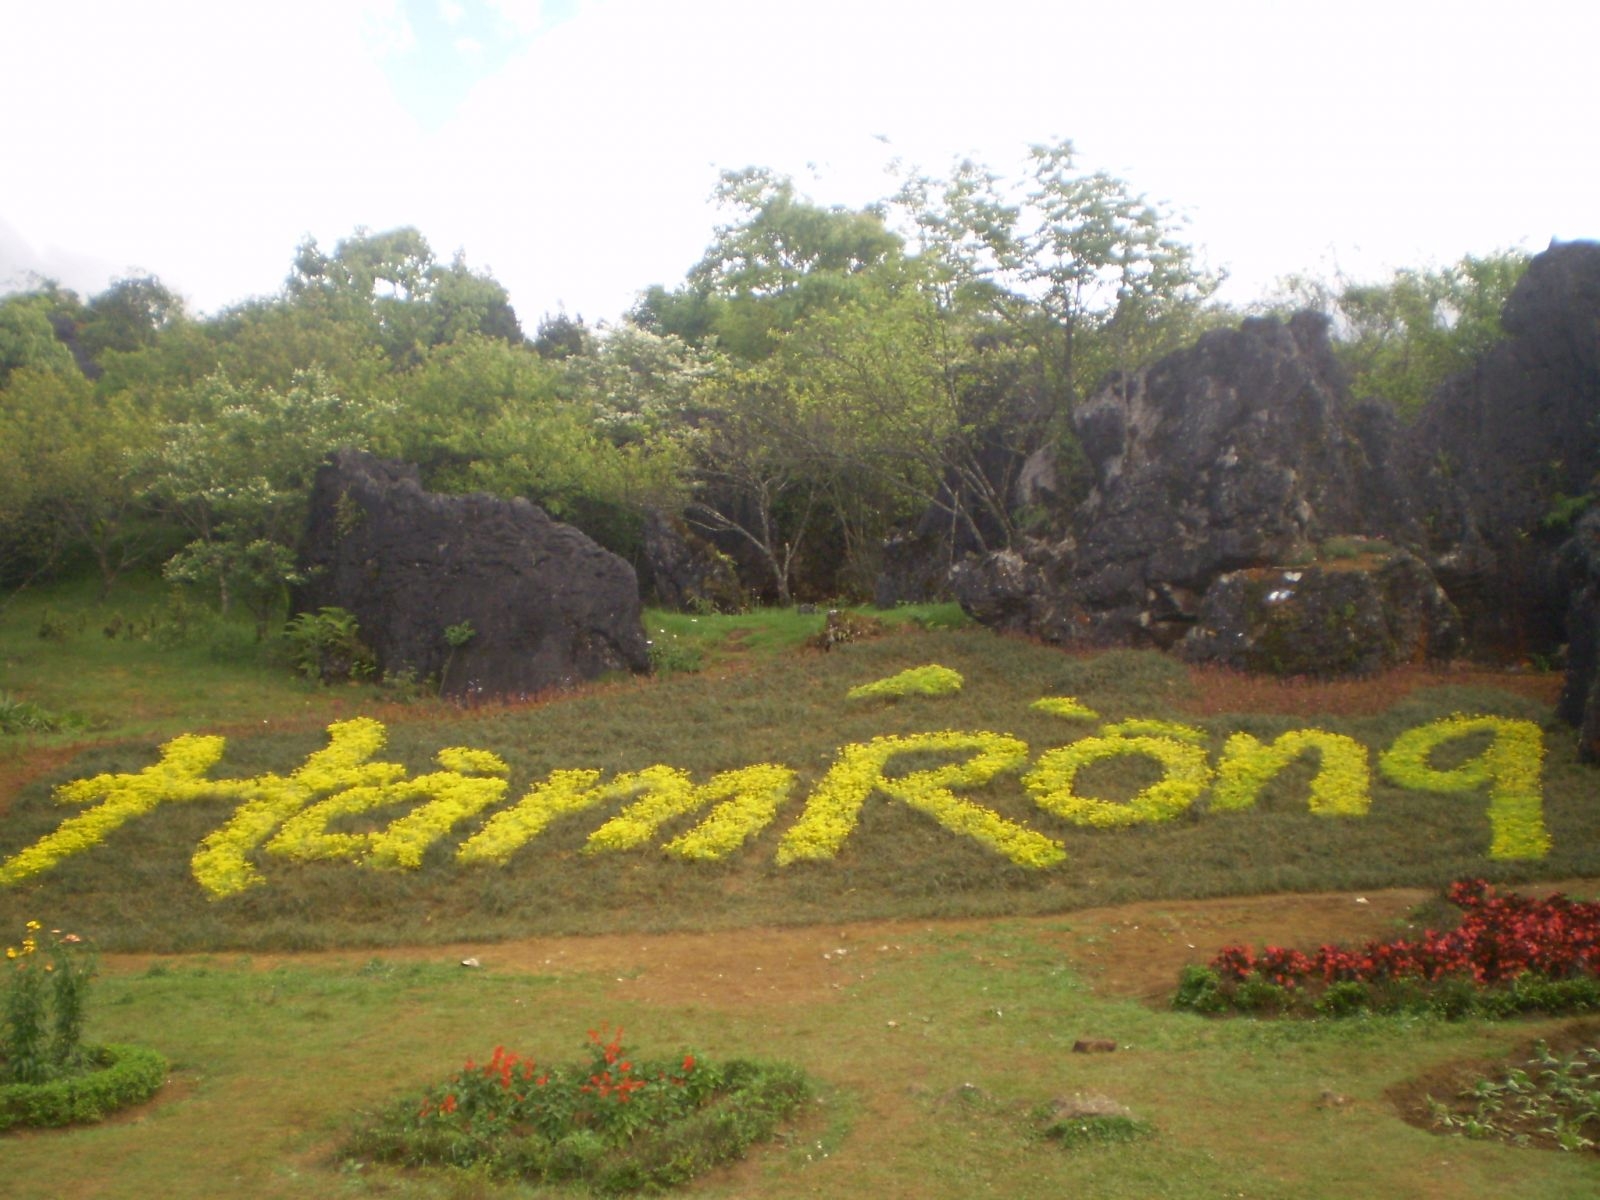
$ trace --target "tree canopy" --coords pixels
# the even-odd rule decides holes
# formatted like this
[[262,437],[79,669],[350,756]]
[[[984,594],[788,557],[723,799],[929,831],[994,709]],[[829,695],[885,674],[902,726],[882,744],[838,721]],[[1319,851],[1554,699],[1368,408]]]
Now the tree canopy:
[[[442,261],[418,229],[358,230],[326,250],[309,237],[296,247],[281,291],[202,318],[155,276],[131,274],[86,301],[50,282],[0,299],[0,585],[12,588],[89,561],[108,590],[130,566],[163,563],[167,578],[252,611],[265,631],[295,575],[295,546],[313,473],[333,448],[354,444],[416,463],[428,488],[525,496],[637,562],[647,513],[675,513],[741,564],[747,588],[780,600],[870,592],[885,541],[896,532],[937,525],[953,554],[1008,545],[1049,518],[1016,492],[1025,461],[1051,453],[1068,502],[1075,451],[1067,413],[1113,372],[1136,367],[1237,315],[1213,302],[1219,278],[1203,267],[1172,213],[1106,172],[1080,170],[1071,142],[1035,145],[1012,175],[960,160],[944,175],[905,170],[888,198],[856,208],[817,204],[790,178],[760,166],[724,172],[712,197],[724,217],[704,253],[675,285],[650,285],[615,326],[547,313],[527,338],[505,288],[459,253]],[[1499,335],[1498,312],[1526,261],[1509,253],[1369,284],[1289,281],[1284,300],[1330,310],[1359,389],[1410,409]]]

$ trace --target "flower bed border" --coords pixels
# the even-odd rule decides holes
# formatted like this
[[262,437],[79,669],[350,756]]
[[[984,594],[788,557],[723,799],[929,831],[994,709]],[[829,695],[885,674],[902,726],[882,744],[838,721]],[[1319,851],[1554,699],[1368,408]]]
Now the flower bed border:
[[52,1127],[95,1122],[117,1111],[150,1099],[165,1082],[170,1063],[161,1053],[146,1047],[128,1044],[106,1044],[90,1050],[90,1056],[98,1065],[93,1069],[37,1084],[16,1083],[0,1085],[0,1130],[16,1127]]
[[1497,1019],[1534,1011],[1559,1014],[1600,1010],[1600,902],[1573,901],[1558,892],[1540,900],[1513,892],[1499,893],[1483,879],[1456,881],[1445,896],[1466,914],[1458,929],[1442,932],[1426,929],[1419,940],[1370,941],[1357,950],[1326,943],[1311,954],[1268,944],[1258,952],[1246,945],[1225,945],[1207,964],[1184,967],[1172,1006],[1212,1014],[1232,1011],[1346,1016],[1361,1012],[1429,1011],[1452,1020],[1470,1015]]

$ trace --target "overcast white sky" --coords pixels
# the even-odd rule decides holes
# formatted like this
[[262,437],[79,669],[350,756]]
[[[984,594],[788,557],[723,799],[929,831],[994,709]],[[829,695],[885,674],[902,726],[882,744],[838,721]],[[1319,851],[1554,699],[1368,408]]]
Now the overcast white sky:
[[311,234],[327,249],[356,229],[417,225],[442,260],[458,251],[503,282],[529,332],[547,311],[614,321],[648,284],[677,284],[708,243],[718,216],[707,201],[719,169],[758,164],[790,173],[819,202],[862,205],[894,190],[884,168],[894,156],[939,174],[961,155],[1017,175],[1030,143],[1073,138],[1085,169],[1106,168],[1189,219],[1188,238],[1233,278],[1225,296],[1245,304],[1290,271],[1370,277],[1397,266],[1438,266],[1468,254],[1600,235],[1600,5],[1591,0],[1350,0],[1316,5],[1289,0],[980,0],[73,0],[0,0],[0,290],[38,271],[88,296],[122,274],[153,272],[203,313],[280,289],[298,242]]

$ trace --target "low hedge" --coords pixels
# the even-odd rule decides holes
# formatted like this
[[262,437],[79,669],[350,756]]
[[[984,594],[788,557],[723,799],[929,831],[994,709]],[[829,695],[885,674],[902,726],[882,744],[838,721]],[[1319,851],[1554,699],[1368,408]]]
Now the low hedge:
[[89,1051],[92,1069],[37,1084],[16,1083],[0,1085],[0,1131],[16,1126],[49,1127],[96,1121],[115,1111],[148,1100],[164,1083],[170,1065],[165,1057],[153,1050],[136,1045],[106,1044]]

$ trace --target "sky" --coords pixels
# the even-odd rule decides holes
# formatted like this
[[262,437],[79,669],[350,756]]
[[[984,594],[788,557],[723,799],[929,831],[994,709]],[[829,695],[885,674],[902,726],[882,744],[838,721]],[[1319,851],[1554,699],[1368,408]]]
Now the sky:
[[1600,236],[1600,97],[1594,86],[1600,7],[1591,0],[1346,0],[1327,6],[1284,0],[981,0],[78,0],[71,4],[0,0],[0,290],[48,276],[88,297],[120,277],[154,273],[200,314],[280,291],[298,244],[312,236],[326,251],[358,230],[417,226],[441,261],[458,254],[505,285],[528,332],[548,313],[614,323],[648,285],[680,283],[726,218],[709,200],[720,170],[758,165],[790,175],[815,202],[860,207],[896,190],[892,168],[942,174],[964,157],[1014,179],[1025,172],[1029,145],[1071,139],[1084,170],[1107,170],[1175,215],[1206,265],[1229,272],[1222,298],[1246,306],[1291,273],[1374,280],[1399,267],[1441,267],[1464,256]]

